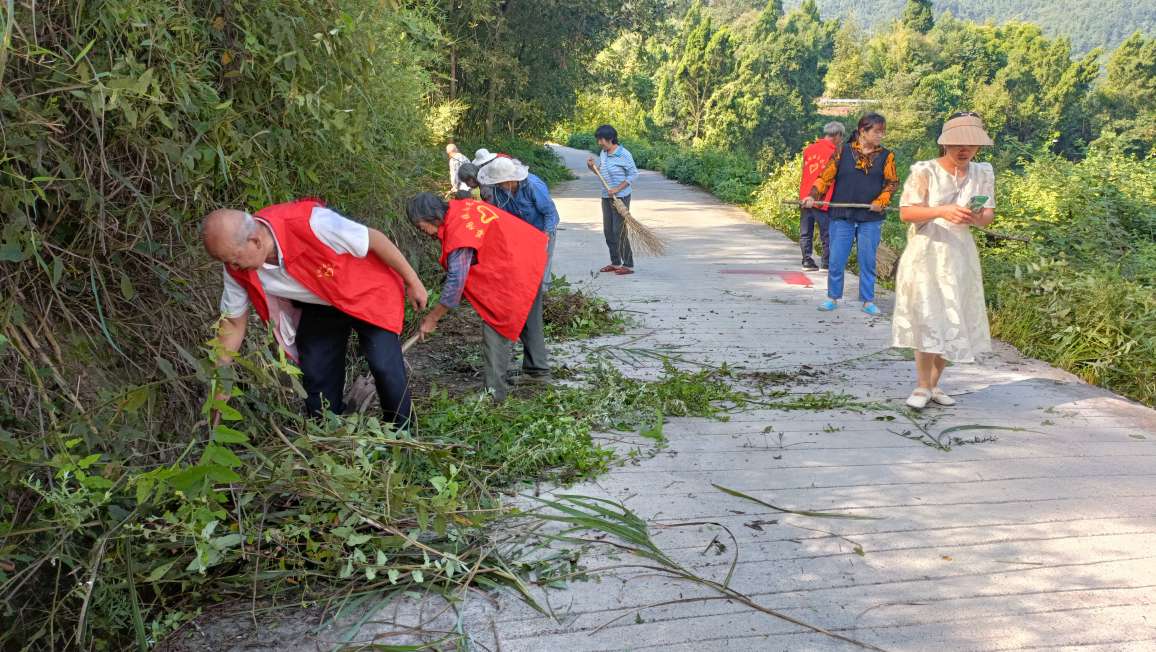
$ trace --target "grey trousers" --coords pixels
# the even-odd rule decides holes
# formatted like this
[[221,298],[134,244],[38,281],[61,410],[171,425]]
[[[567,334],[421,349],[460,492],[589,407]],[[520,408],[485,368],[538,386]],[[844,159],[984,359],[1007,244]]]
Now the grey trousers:
[[[507,377],[511,359],[511,342],[488,325],[483,326],[485,382],[488,389],[494,392],[495,400],[500,401],[505,399],[508,393],[508,382]],[[520,337],[523,347],[523,358],[522,373],[528,375],[544,375],[550,372],[548,354],[544,339],[543,306],[544,293],[540,292],[532,307]]]
[[552,261],[554,253],[556,238],[556,231],[548,233],[548,255],[544,274],[541,287],[541,292],[544,293],[548,292],[552,279]]
[[[602,209],[604,233],[612,264],[633,268],[634,264],[632,250],[625,227],[625,221],[614,208],[612,200],[608,198],[602,198]],[[619,197],[629,209],[631,196]]]

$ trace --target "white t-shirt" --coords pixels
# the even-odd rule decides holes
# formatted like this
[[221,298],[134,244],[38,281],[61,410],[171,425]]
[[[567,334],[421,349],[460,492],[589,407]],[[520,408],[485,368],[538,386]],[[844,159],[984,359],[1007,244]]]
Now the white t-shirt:
[[[310,218],[310,227],[317,238],[338,254],[349,254],[363,259],[369,251],[369,227],[348,219],[328,208],[314,206]],[[304,287],[285,270],[280,246],[274,233],[274,241],[278,260],[277,264],[264,263],[258,271],[258,276],[266,295],[313,304],[329,305],[328,303]],[[224,270],[224,284],[220,304],[221,313],[228,318],[240,317],[250,308],[250,301],[245,289]],[[259,217],[254,217],[257,221],[269,225]]]

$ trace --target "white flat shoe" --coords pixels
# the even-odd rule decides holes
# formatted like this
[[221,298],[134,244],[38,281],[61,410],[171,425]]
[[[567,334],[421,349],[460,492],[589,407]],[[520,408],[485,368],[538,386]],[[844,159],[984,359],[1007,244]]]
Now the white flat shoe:
[[932,397],[931,391],[921,388],[916,388],[906,400],[905,404],[910,407],[916,409],[921,410],[925,408]]
[[940,405],[945,406],[950,406],[955,405],[957,401],[953,398],[945,393],[940,388],[936,387],[931,390],[931,400]]

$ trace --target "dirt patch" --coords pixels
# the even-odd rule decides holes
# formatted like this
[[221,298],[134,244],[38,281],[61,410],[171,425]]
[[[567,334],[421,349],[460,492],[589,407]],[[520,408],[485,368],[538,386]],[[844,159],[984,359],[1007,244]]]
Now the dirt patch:
[[454,396],[482,390],[484,386],[484,375],[482,363],[482,332],[483,322],[474,310],[467,305],[463,305],[442,319],[434,336],[415,344],[405,355],[409,368],[409,381],[414,399],[425,398],[436,388]]

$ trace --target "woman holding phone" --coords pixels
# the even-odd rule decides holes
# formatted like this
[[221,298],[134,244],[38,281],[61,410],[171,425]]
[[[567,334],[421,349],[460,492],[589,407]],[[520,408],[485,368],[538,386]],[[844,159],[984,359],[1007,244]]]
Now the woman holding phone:
[[944,124],[938,141],[940,157],[913,164],[900,200],[900,220],[909,224],[907,244],[898,267],[896,279],[896,302],[892,326],[892,346],[915,349],[917,384],[905,404],[920,410],[932,402],[949,407],[957,402],[938,387],[946,362],[973,362],[978,354],[991,351],[979,256],[969,227],[990,225],[994,218],[994,173],[991,164],[972,161],[981,147],[994,145],[977,113],[956,113]]

